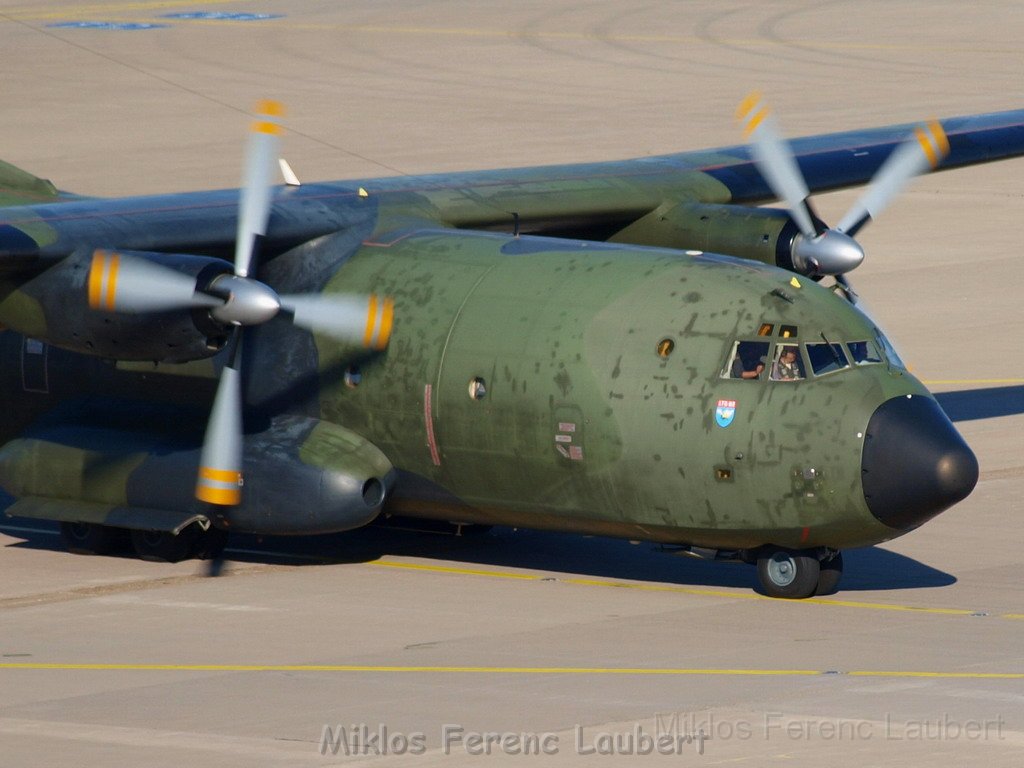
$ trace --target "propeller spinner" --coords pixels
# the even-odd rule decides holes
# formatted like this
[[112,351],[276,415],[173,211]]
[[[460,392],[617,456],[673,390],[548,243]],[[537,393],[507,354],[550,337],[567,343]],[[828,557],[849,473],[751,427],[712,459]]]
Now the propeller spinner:
[[744,137],[751,141],[751,152],[758,169],[773,192],[787,207],[800,232],[792,246],[793,263],[797,270],[811,276],[833,275],[851,303],[856,303],[856,295],[845,275],[863,262],[864,251],[854,238],[863,226],[882,211],[913,177],[937,166],[950,150],[948,139],[937,120],[915,128],[912,136],[896,148],[877,172],[867,190],[835,228],[827,228],[815,214],[810,204],[807,185],[789,146],[781,137],[774,120],[759,93],[753,92],[737,108],[737,119],[744,123]]
[[276,167],[283,109],[278,102],[264,101],[258,105],[259,119],[254,123],[247,153],[241,193],[234,270],[213,280],[208,287],[199,288],[193,278],[132,254],[97,249],[94,254],[87,282],[89,307],[104,312],[144,313],[203,308],[218,322],[233,327],[228,344],[228,360],[222,371],[203,445],[195,494],[201,501],[227,506],[240,504],[243,481],[243,455],[241,357],[241,327],[263,324],[279,314],[287,315],[296,326],[381,351],[387,346],[393,325],[394,305],[390,298],[375,296],[340,296],[317,294],[278,295],[271,287],[249,276],[255,271],[259,240],[266,234],[272,200],[271,180]]

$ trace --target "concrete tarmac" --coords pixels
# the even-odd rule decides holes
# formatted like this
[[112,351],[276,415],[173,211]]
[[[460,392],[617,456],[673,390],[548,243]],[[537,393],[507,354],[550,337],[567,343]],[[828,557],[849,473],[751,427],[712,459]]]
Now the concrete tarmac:
[[[233,540],[226,577],[206,579],[197,563],[171,565],[64,554],[52,525],[0,519],[0,762],[10,766],[258,766],[539,764],[621,766],[626,751],[638,765],[1020,766],[1024,749],[1024,598],[1019,569],[1024,488],[1024,360],[1020,353],[1024,159],[919,178],[860,238],[869,256],[852,282],[917,374],[931,385],[980,459],[981,483],[967,500],[911,534],[885,545],[849,552],[839,594],[801,602],[773,601],[756,594],[753,568],[681,560],[646,544],[502,529],[474,538],[375,530],[309,540]],[[301,179],[317,180],[624,158],[737,143],[734,107],[752,87],[763,91],[791,136],[1020,107],[1020,51],[1024,14],[1018,3],[852,2],[520,2],[128,1],[31,3],[0,0],[1,158],[81,194],[122,195],[237,186],[250,108],[265,95],[287,103],[285,155]],[[822,217],[834,223],[858,195],[850,190],[816,199]]]

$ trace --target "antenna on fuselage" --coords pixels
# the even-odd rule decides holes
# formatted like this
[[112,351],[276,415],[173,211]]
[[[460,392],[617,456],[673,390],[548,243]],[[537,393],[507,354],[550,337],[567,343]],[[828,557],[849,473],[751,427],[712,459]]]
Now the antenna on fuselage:
[[289,164],[282,156],[278,160],[279,166],[284,180],[287,185],[296,187],[301,186],[301,183]]

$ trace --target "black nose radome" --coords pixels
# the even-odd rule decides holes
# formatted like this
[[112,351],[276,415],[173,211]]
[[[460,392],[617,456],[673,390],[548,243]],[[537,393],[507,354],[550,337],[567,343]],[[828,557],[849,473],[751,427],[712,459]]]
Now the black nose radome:
[[890,399],[876,409],[869,422],[865,436],[862,460],[862,475],[864,496],[871,513],[884,524],[899,530],[907,530],[918,526],[969,495],[978,480],[978,464],[975,456],[935,401],[928,397],[914,395]]

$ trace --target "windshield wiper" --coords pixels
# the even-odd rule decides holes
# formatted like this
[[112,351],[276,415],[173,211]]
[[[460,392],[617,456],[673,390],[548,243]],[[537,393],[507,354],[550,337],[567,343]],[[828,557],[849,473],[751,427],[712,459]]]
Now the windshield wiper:
[[828,340],[823,332],[819,333],[826,345],[837,367],[841,368],[845,367],[843,362],[836,351],[832,343]]

